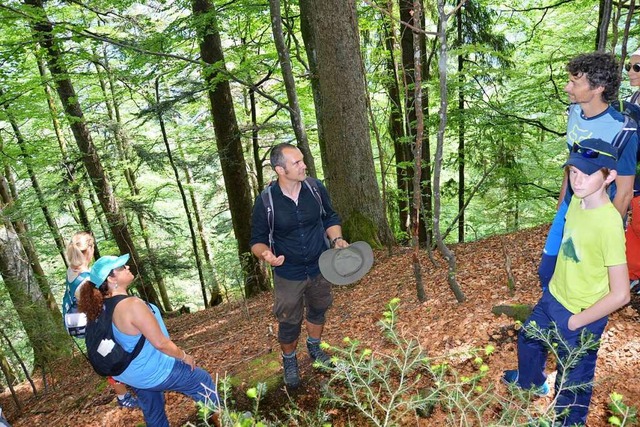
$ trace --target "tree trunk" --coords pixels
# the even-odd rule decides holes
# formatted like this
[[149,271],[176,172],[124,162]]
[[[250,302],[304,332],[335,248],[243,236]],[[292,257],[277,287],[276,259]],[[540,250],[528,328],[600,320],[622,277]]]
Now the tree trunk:
[[440,120],[438,129],[436,151],[434,165],[434,233],[437,246],[443,256],[447,261],[448,267],[447,281],[458,302],[463,302],[465,297],[456,280],[456,261],[454,253],[448,248],[443,239],[440,230],[440,211],[441,207],[440,190],[440,175],[442,167],[444,139],[447,122],[448,101],[447,100],[447,66],[448,48],[446,30],[448,15],[444,12],[445,0],[437,0],[439,20],[438,25],[438,38],[440,42],[440,52],[438,64],[440,86],[440,103],[439,116]]
[[422,279],[422,271],[420,263],[420,240],[419,235],[421,194],[421,179],[422,147],[424,123],[422,104],[422,79],[421,75],[422,63],[421,45],[420,41],[421,35],[421,20],[422,10],[420,0],[415,0],[413,6],[413,25],[416,29],[413,31],[414,61],[414,75],[415,79],[414,94],[416,117],[416,129],[414,150],[413,155],[415,171],[413,181],[413,202],[415,214],[412,218],[412,245],[413,251],[412,258],[416,283],[417,298],[421,302],[426,301],[426,296]]
[[[11,221],[12,225],[16,231],[26,255],[29,264],[32,268],[37,285],[42,295],[53,318],[61,318],[62,314],[51,290],[50,284],[40,263],[37,251],[30,238],[27,226],[25,222],[18,218],[13,218]],[[14,199],[10,192],[7,181],[4,177],[0,176],[0,196],[2,209],[12,208],[14,204]]]
[[177,167],[174,160],[173,155],[169,141],[164,120],[160,106],[161,103],[159,87],[160,78],[155,78],[155,92],[156,102],[155,109],[157,113],[157,117],[161,130],[162,137],[170,165],[174,173],[174,177],[180,194],[188,224],[196,266],[200,283],[204,306],[206,309],[208,306],[208,301],[206,291],[206,285],[204,277],[203,268],[198,247],[196,234],[190,210],[186,193],[181,181]]
[[[385,45],[388,54],[386,62],[387,76],[385,85],[389,99],[390,105],[390,112],[388,124],[388,131],[394,146],[396,178],[397,183],[398,195],[397,199],[398,207],[399,229],[404,232],[409,233],[409,203],[408,199],[409,191],[409,185],[407,181],[406,148],[408,145],[404,139],[405,135],[403,123],[403,113],[401,95],[398,79],[397,66],[394,52],[395,52],[393,21],[385,16],[383,18],[383,26]],[[389,14],[392,16],[393,6],[392,0],[387,5]]]
[[193,0],[192,5],[199,40],[202,59],[206,65],[203,70],[204,78],[209,88],[208,94],[210,102],[217,147],[223,174],[240,260],[245,276],[245,292],[247,297],[255,295],[270,288],[269,282],[264,270],[257,259],[251,255],[249,242],[252,207],[252,195],[242,149],[242,143],[234,108],[229,83],[226,78],[222,79],[226,72],[225,61],[220,37],[217,27],[215,10],[209,0]]
[[324,168],[328,163],[326,151],[325,133],[323,127],[323,123],[321,119],[323,116],[323,106],[321,102],[320,84],[318,70],[317,45],[316,37],[311,25],[313,10],[313,5],[316,0],[299,0],[300,14],[300,30],[303,38],[309,69],[309,77],[312,89],[317,127],[318,143],[320,148],[321,162]]
[[[465,119],[464,86],[465,80],[463,71],[464,69],[464,59],[463,55],[458,55],[457,59],[458,65],[458,115],[459,119],[458,136],[458,210],[459,214],[458,223],[458,242],[461,243],[465,240],[465,143]],[[462,15],[465,9],[461,6],[456,13],[458,46],[462,46],[464,42],[463,38]]]
[[598,24],[596,38],[595,43],[595,47],[597,51],[605,52],[606,50],[609,24],[611,19],[612,9],[612,0],[600,0],[599,9]]
[[296,138],[298,147],[303,154],[304,161],[307,167],[307,173],[313,177],[317,177],[314,159],[311,152],[304,124],[302,120],[300,108],[296,91],[294,77],[292,71],[289,52],[284,40],[280,7],[280,0],[269,0],[272,29],[277,52],[285,86],[289,107],[289,112],[292,125]]
[[[3,105],[8,120],[11,126],[18,145],[20,149],[23,161],[29,175],[30,180],[49,230],[53,238],[57,249],[66,267],[68,267],[68,263],[65,254],[66,248],[58,227],[49,209],[49,204],[46,200],[32,165],[32,158],[17,122],[6,101]],[[4,91],[0,89],[0,96],[4,96]]]
[[183,171],[188,188],[189,195],[193,209],[194,217],[196,221],[197,230],[203,253],[206,268],[205,272],[210,276],[205,278],[205,283],[207,283],[211,293],[209,301],[209,306],[215,306],[222,303],[222,296],[215,268],[213,257],[213,252],[208,238],[205,229],[204,223],[202,217],[200,204],[193,186],[195,184],[190,166],[186,160],[182,146],[179,139],[176,142],[179,153],[182,158],[181,163],[183,166]]
[[95,146],[84,118],[83,112],[63,61],[60,47],[54,37],[52,25],[47,16],[43,6],[42,0],[24,0],[26,5],[38,9],[33,12],[31,25],[35,38],[45,49],[47,53],[47,63],[50,71],[56,82],[56,89],[63,105],[78,147],[83,155],[82,160],[96,190],[102,208],[107,218],[108,225],[121,253],[129,253],[131,257],[131,271],[134,276],[140,274],[140,279],[137,288],[144,299],[160,307],[161,305],[156,292],[148,278],[145,267],[141,262],[139,255],[128,228],[126,218],[119,208],[110,182],[102,166]]
[[6,334],[3,329],[0,328],[0,334],[7,344],[11,353],[19,364],[25,377],[30,384],[34,396],[37,396],[37,390],[34,382],[25,363],[23,358],[21,356],[17,351],[15,347],[9,338]]
[[[69,354],[69,338],[62,324],[61,316],[55,317],[48,308],[46,300],[39,287],[33,270],[27,260],[24,249],[18,236],[8,222],[4,220],[4,224],[0,225],[0,273],[8,293],[32,347],[34,356],[34,367],[47,367],[50,363],[58,358]],[[4,212],[0,211],[0,215],[4,216]]]
[[[98,64],[94,63],[104,97],[108,115],[111,121],[111,126],[119,155],[124,166],[123,173],[130,192],[133,197],[140,198],[140,190],[137,184],[137,179],[134,170],[131,166],[134,162],[130,154],[129,141],[123,129],[119,107],[119,100],[116,94],[115,83],[109,65],[107,54],[104,51],[102,66],[106,72],[107,78],[106,83],[103,77]],[[135,213],[140,229],[140,233],[143,239],[147,253],[147,259],[159,290],[165,312],[169,312],[173,310],[167,291],[163,273],[158,264],[157,256],[149,237],[150,233],[147,230],[147,226],[142,212],[136,210]]]
[[[75,168],[68,156],[66,139],[62,131],[62,127],[58,119],[57,109],[55,103],[47,78],[42,55],[38,51],[37,58],[38,68],[47,102],[53,126],[60,149],[62,157],[63,179],[70,192],[73,196],[75,208],[77,212],[77,218],[82,230],[93,234],[92,228],[84,202],[80,190],[80,183],[76,179]],[[101,256],[97,244],[94,248],[94,255],[97,260]]]
[[7,385],[9,389],[15,404],[19,412],[21,412],[23,408],[22,404],[19,399],[14,387],[14,383],[16,380],[16,378],[12,371],[11,367],[1,348],[0,349],[0,369],[7,382]]
[[[400,25],[403,74],[403,78],[405,90],[405,122],[407,138],[403,148],[403,161],[409,165],[413,158],[411,145],[415,143],[417,116],[414,87],[415,83],[414,38],[412,30],[405,25]],[[399,0],[400,18],[403,23],[412,23],[413,0]],[[415,165],[407,167],[407,199],[413,201]],[[422,220],[419,224],[419,234],[420,242],[428,241],[427,222]],[[430,173],[425,169],[425,161],[420,163],[422,167],[420,184],[422,188],[422,180],[430,180]],[[419,41],[420,49],[424,57],[425,36],[421,33],[415,40]],[[414,203],[410,203],[409,219],[414,217],[421,212],[416,210]],[[425,159],[425,154],[429,152],[428,142],[423,140],[423,158],[429,166],[429,158]],[[426,216],[429,216],[431,201],[429,197],[425,201]]]
[[394,240],[383,213],[371,146],[362,65],[354,0],[328,0],[311,2],[309,21],[316,45],[321,113],[319,120],[324,133],[327,161],[324,165],[326,182],[335,208],[342,218],[343,230],[347,240],[364,240],[376,247],[387,245]]

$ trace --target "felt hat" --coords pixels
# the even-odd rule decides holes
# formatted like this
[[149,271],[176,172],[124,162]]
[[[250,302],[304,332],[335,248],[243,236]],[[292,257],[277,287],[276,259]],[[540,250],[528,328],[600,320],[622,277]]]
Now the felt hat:
[[335,248],[324,251],[319,258],[319,268],[324,278],[330,282],[337,285],[347,285],[355,282],[362,278],[370,269],[373,264],[373,251],[369,244],[363,241],[351,243],[347,248]]
[[569,157],[564,166],[572,165],[585,174],[590,175],[604,167],[613,170],[617,170],[617,163],[618,153],[617,149],[610,144],[600,139],[591,138],[583,140],[578,143],[574,143]]
[[130,255],[128,253],[121,256],[102,256],[94,263],[90,271],[89,281],[97,288],[99,288],[107,278],[112,270],[125,265],[129,259]]

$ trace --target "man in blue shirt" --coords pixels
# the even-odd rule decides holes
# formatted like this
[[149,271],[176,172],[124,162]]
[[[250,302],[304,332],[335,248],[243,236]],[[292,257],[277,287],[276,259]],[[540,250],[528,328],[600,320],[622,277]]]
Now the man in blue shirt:
[[[616,100],[621,79],[617,60],[613,54],[601,52],[594,52],[579,55],[571,60],[567,66],[569,81],[564,89],[567,93],[570,101],[567,131],[567,146],[570,153],[574,144],[587,139],[596,138],[612,144],[624,125],[624,116],[609,104]],[[565,174],[560,193],[556,213],[545,244],[538,272],[542,288],[547,289],[554,272],[559,249],[561,244],[566,214],[572,194]],[[609,186],[609,196],[623,219],[626,215],[633,195],[633,188],[636,170],[636,160],[638,141],[634,132],[619,155],[616,181]]]
[[270,229],[264,204],[261,197],[257,197],[252,214],[252,225],[251,250],[255,256],[274,267],[274,289],[275,298],[273,311],[279,323],[278,339],[282,350],[285,384],[292,389],[299,385],[299,373],[296,355],[296,350],[305,308],[306,312],[307,347],[312,360],[325,364],[330,363],[330,357],[319,347],[325,319],[325,314],[332,302],[331,285],[320,273],[318,261],[322,252],[328,249],[325,240],[325,232],[332,246],[344,249],[349,244],[343,239],[340,219],[333,209],[326,189],[319,180],[315,182],[322,201],[322,208],[309,187],[305,185],[306,169],[301,151],[291,144],[283,143],[272,148],[270,158],[271,165],[278,177],[276,182],[271,188],[273,203],[273,248],[269,244]]

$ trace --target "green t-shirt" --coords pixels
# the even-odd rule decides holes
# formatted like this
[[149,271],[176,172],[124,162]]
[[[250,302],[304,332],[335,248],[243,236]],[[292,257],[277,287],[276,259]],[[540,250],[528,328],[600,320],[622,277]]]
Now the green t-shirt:
[[562,242],[554,274],[549,287],[551,294],[568,310],[575,314],[589,307],[610,292],[608,273],[608,267],[626,263],[624,230],[620,215],[611,202],[594,209],[582,209],[580,199],[574,196],[570,203],[566,216]]

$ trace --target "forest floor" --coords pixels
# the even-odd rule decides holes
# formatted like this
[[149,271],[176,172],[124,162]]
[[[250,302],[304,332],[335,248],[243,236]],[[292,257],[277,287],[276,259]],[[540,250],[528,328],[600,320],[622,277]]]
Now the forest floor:
[[[513,320],[505,316],[496,316],[490,311],[495,305],[520,303],[534,304],[540,296],[536,270],[547,227],[543,226],[508,235],[496,236],[481,241],[453,246],[459,264],[457,278],[467,298],[464,303],[457,303],[446,281],[446,264],[438,257],[439,266],[434,266],[422,250],[421,265],[427,300],[421,304],[417,299],[411,252],[408,248],[395,248],[390,256],[387,251],[377,251],[375,263],[370,273],[357,284],[334,288],[334,303],[329,313],[323,339],[334,346],[342,346],[344,336],[356,339],[375,352],[384,345],[378,324],[387,303],[394,297],[400,298],[398,330],[405,336],[415,338],[430,356],[457,352],[472,348],[483,348],[488,344],[495,346],[495,352],[487,362],[490,368],[485,381],[494,385],[497,393],[507,396],[510,392],[500,383],[501,371],[517,367],[516,332]],[[270,313],[273,298],[266,294],[245,302],[232,303],[166,320],[173,340],[194,356],[199,364],[215,376],[233,375],[248,370],[252,361],[270,353],[278,359],[279,346],[273,332],[278,328]],[[0,395],[0,404],[13,427],[54,426],[132,426],[144,424],[141,410],[118,409],[113,393],[104,380],[95,374],[80,354],[55,370],[48,392],[36,399],[31,397],[29,384],[18,386],[23,411],[18,412],[8,390]],[[631,304],[612,315],[602,340],[596,374],[596,382],[588,422],[589,427],[607,426],[609,394],[614,391],[623,394],[626,403],[636,405],[640,402],[640,383],[637,379],[640,366],[640,297],[634,295]],[[312,368],[302,341],[298,349],[302,380],[301,387],[287,396],[281,387],[261,402],[261,413],[274,413],[291,399],[301,409],[314,410],[320,398],[320,385],[326,383],[327,375]],[[172,426],[181,426],[189,422],[197,424],[196,408],[191,401],[175,393],[166,393],[166,408]],[[445,417],[409,418],[405,425],[439,426],[448,424]],[[334,426],[345,425],[349,416],[338,410],[331,410]],[[241,384],[234,398],[237,405],[247,405],[243,390],[256,384]],[[507,266],[510,262],[516,290],[511,294],[507,286]],[[351,419],[351,425],[364,425],[360,420],[356,417]],[[543,406],[551,398],[538,399]]]

